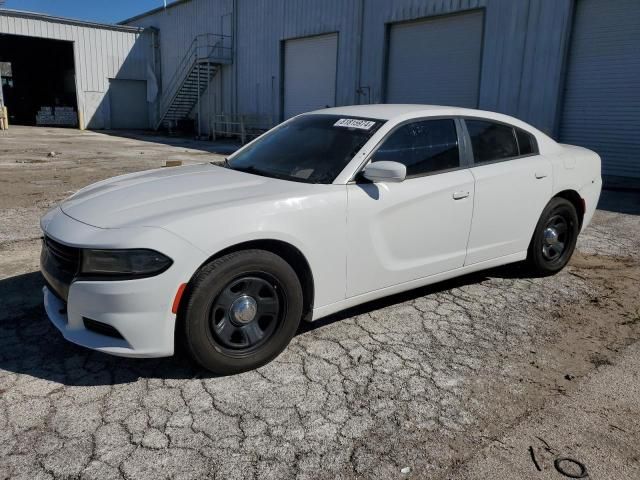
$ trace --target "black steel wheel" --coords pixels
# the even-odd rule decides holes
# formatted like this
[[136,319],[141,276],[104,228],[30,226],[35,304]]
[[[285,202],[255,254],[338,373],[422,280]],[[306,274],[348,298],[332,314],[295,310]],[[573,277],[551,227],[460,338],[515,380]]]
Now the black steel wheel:
[[530,244],[527,261],[535,273],[541,275],[550,275],[556,273],[566,266],[574,251],[580,226],[576,210],[573,204],[564,198],[556,197],[547,204],[539,220]]
[[249,354],[269,339],[277,329],[286,311],[287,298],[285,293],[276,278],[267,274],[256,272],[249,275],[244,275],[228,283],[212,303],[210,314],[210,333],[226,354],[240,356]]
[[543,233],[542,252],[543,256],[546,260],[551,262],[555,261],[561,257],[567,247],[568,241],[571,237],[572,233],[572,228],[566,216],[559,214],[554,214],[548,221],[544,229]]
[[296,332],[302,315],[303,295],[300,282],[293,268],[282,258],[270,252],[261,250],[246,250],[229,254],[213,261],[202,268],[191,282],[183,320],[186,345],[193,359],[207,369],[219,374],[231,374],[253,369],[265,364],[282,352]]

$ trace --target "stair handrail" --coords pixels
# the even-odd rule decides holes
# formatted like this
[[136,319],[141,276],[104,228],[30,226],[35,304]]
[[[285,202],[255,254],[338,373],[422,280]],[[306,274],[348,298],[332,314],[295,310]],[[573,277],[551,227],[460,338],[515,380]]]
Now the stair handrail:
[[[178,93],[181,85],[186,79],[194,65],[201,60],[209,60],[232,61],[231,35],[227,35],[206,33],[208,34],[200,34],[195,37],[189,46],[186,53],[179,63],[173,75],[167,84],[166,88],[163,88],[162,100],[160,104],[160,114],[158,126],[161,124],[167,112]],[[200,53],[204,48],[205,54]],[[214,53],[220,53],[215,56]]]

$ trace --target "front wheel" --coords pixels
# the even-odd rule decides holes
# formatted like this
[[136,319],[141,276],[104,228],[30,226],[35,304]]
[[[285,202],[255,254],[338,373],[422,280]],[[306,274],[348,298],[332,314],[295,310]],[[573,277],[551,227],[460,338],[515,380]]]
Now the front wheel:
[[555,274],[566,266],[574,251],[580,227],[576,210],[572,203],[563,198],[555,197],[547,204],[539,220],[529,247],[527,260],[534,273],[545,276]]
[[297,330],[302,315],[303,303],[302,289],[296,273],[286,261],[271,252],[260,250],[246,250],[232,253],[215,260],[201,269],[193,281],[184,317],[185,339],[190,354],[201,366],[217,374],[232,374],[254,369],[267,363],[284,350]]

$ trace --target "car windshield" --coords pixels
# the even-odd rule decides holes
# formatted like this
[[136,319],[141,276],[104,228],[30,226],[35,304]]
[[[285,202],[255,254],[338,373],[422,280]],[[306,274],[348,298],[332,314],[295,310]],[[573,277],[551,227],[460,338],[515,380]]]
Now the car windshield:
[[329,184],[333,181],[355,155],[384,122],[384,120],[324,114],[310,114],[298,117],[284,125],[265,134],[248,147],[231,158],[227,164],[228,168],[249,173],[300,182]]

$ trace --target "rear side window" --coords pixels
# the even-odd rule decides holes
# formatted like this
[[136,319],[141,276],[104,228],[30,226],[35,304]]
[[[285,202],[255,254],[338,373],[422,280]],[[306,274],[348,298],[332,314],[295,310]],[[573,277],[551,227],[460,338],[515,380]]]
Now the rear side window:
[[536,140],[534,136],[523,130],[519,128],[515,128],[519,149],[520,155],[529,155],[538,153],[538,149]]
[[474,157],[474,162],[478,164],[519,156],[519,151],[513,127],[488,121],[476,120],[465,120],[469,134],[471,139]]
[[400,127],[392,133],[372,157],[372,161],[394,161],[404,164],[407,168],[407,176],[417,176],[460,167],[460,160],[456,127],[453,119],[439,119],[413,122]]

